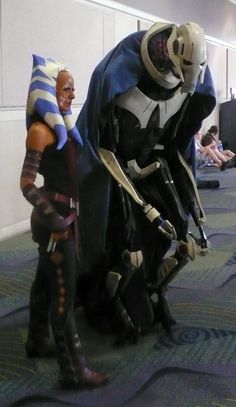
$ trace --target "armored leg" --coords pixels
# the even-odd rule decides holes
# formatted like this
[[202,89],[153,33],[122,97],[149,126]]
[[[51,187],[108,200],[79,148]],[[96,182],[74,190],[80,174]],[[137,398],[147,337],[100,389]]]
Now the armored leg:
[[147,289],[143,266],[143,257],[141,251],[134,251],[124,250],[122,254],[120,264],[115,267],[108,274],[106,282],[109,293],[114,305],[116,316],[120,322],[120,326],[123,327],[118,342],[121,342],[127,339],[133,342],[137,341],[140,334],[146,331],[152,325],[154,317],[152,306]]
[[168,284],[172,281],[179,271],[188,263],[189,259],[193,260],[195,257],[195,249],[196,245],[193,239],[191,239],[187,242],[189,243],[181,242],[177,245],[176,250],[173,256],[168,257],[162,261],[161,265],[157,270],[157,277],[155,282],[149,284],[150,293],[156,293],[158,300],[154,307],[155,311],[155,315],[156,321],[160,321],[167,333],[167,334],[171,334],[172,325],[175,325],[175,320],[172,318],[168,302],[167,295],[167,288]]

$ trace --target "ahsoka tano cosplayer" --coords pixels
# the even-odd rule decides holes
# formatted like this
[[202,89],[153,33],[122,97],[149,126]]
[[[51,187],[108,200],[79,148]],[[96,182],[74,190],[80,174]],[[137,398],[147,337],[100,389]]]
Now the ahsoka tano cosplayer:
[[[74,80],[68,69],[61,64],[52,60],[33,55],[33,71],[28,94],[26,123],[27,127],[26,154],[21,175],[20,184],[23,195],[34,207],[31,218],[32,238],[39,246],[39,260],[35,278],[33,282],[30,294],[30,315],[26,348],[27,354],[31,357],[38,357],[51,356],[52,351],[49,340],[49,316],[57,351],[57,355],[60,369],[60,382],[63,388],[80,388],[84,386],[99,386],[107,380],[107,375],[91,371],[88,367],[82,351],[74,314],[74,307],[76,280],[78,273],[78,234],[77,209],[79,196],[76,179],[77,175],[76,171],[80,148],[83,144],[78,130],[73,123],[71,109],[71,104],[74,97]],[[35,182],[38,173],[43,176],[44,184],[41,188],[36,187]]]

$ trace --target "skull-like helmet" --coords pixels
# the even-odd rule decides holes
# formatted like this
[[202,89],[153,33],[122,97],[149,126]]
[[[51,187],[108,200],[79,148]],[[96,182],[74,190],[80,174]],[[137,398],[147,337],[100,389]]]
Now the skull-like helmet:
[[206,45],[204,31],[197,23],[189,22],[179,26],[173,24],[159,23],[155,23],[146,33],[143,38],[141,45],[141,54],[144,65],[151,76],[157,83],[167,89],[172,89],[180,85],[183,92],[192,94],[194,92],[198,79],[203,82],[207,61]]

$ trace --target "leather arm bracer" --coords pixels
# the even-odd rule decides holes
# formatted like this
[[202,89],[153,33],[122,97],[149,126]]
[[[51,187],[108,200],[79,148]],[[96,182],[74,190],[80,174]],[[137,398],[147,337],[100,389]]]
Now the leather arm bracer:
[[45,195],[43,191],[35,186],[34,181],[37,175],[42,153],[32,150],[27,150],[22,170],[21,178],[24,179],[30,180],[33,182],[28,182],[22,189],[23,194],[27,201],[35,207],[42,219],[45,223],[50,232],[61,232],[66,230],[66,225],[63,218],[58,213],[51,203]]
[[33,184],[28,184],[23,190],[23,194],[26,199],[36,208],[38,212],[45,222],[50,232],[61,232],[66,230],[66,225],[65,225],[63,217],[61,217],[55,209],[44,195],[42,191]]

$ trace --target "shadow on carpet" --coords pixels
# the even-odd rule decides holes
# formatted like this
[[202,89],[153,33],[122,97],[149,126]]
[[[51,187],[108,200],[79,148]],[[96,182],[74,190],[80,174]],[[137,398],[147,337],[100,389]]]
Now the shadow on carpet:
[[59,388],[57,364],[55,360],[26,358],[24,348],[28,319],[28,304],[29,290],[36,266],[37,251],[28,233],[0,243],[0,407],[36,406],[123,407],[159,406],[182,407],[227,407],[236,406],[236,240],[236,169],[230,169],[220,173],[203,174],[202,178],[219,178],[220,188],[216,190],[199,190],[206,211],[208,220],[205,229],[212,246],[210,253],[205,257],[198,257],[181,271],[169,287],[168,294],[172,312],[177,322],[173,329],[172,337],[168,337],[160,326],[155,327],[148,335],[141,337],[137,345],[126,345],[121,348],[113,348],[114,339],[113,335],[103,335],[95,331],[87,323],[81,309],[76,315],[82,342],[90,365],[97,370],[108,372],[110,376],[110,382],[97,390],[63,391]]

